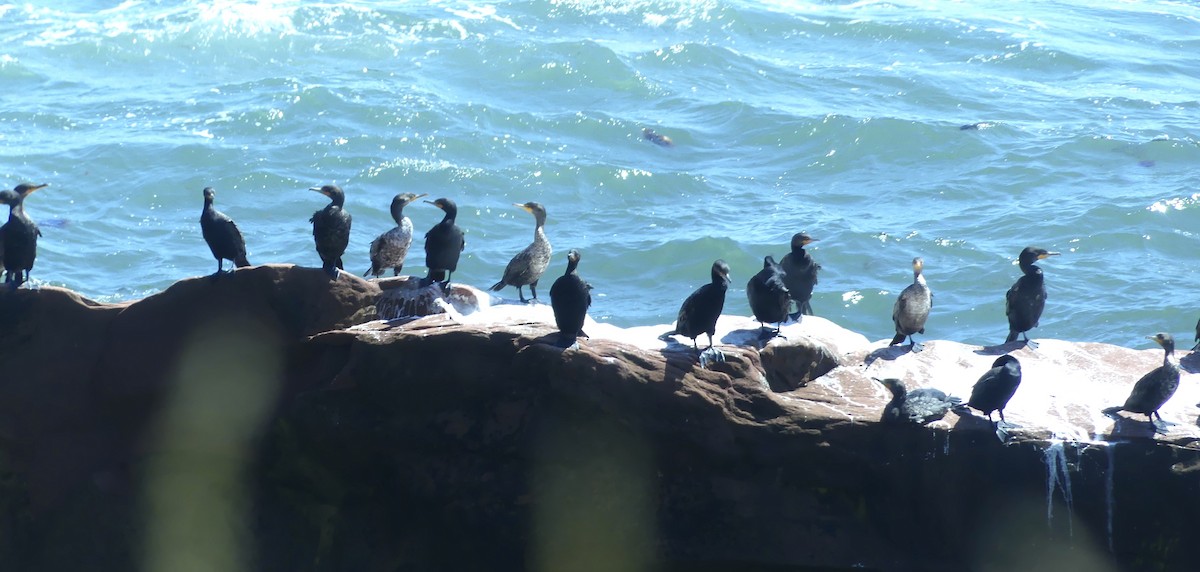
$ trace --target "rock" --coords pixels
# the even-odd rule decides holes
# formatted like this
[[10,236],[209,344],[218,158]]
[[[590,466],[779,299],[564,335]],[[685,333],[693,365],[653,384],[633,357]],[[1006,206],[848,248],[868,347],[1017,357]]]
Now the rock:
[[[498,303],[468,287],[458,290],[469,308],[412,319],[375,320],[390,291],[411,288],[406,278],[365,282],[346,273],[334,283],[319,269],[267,266],[180,282],[155,297],[120,305],[97,304],[58,288],[1,293],[0,468],[11,476],[0,489],[0,565],[8,569],[70,569],[66,559],[100,571],[137,569],[142,546],[154,546],[160,518],[222,510],[211,522],[238,541],[213,555],[247,548],[258,570],[569,569],[581,564],[612,569],[1122,569],[1190,569],[1200,552],[1190,541],[1193,515],[1200,511],[1199,381],[1189,372],[1161,414],[1176,424],[1159,434],[1135,416],[1104,417],[1102,408],[1121,403],[1137,378],[1162,362],[1162,351],[1044,340],[1036,352],[1016,345],[983,348],[934,339],[917,355],[808,315],[765,342],[750,317],[721,316],[716,340],[726,359],[702,369],[689,338],[658,339],[670,325],[622,328],[589,320],[577,346],[560,348],[549,305]],[[982,416],[964,411],[924,427],[878,423],[891,394],[871,377],[897,377],[911,388],[934,387],[963,398],[996,356],[1008,351],[1021,360],[1025,378],[1005,414],[1016,425],[1002,442]],[[156,482],[192,483],[170,494]],[[210,538],[200,528],[185,537]]]

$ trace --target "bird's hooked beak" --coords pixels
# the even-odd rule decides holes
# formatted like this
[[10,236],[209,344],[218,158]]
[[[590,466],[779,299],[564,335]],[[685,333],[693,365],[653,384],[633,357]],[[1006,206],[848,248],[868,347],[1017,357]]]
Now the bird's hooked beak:
[[809,237],[811,238],[807,238],[802,241],[802,245],[806,246],[811,243],[819,241],[820,239],[813,238]]
[[324,191],[322,187],[310,187],[308,190],[317,192],[324,195],[328,196],[328,194]]
[[49,184],[39,184],[35,185],[32,185],[26,188],[25,197],[45,187],[49,186]]
[[1050,256],[1057,256],[1061,254],[1062,253],[1056,252],[1052,252],[1046,251],[1048,252],[1039,253],[1038,258],[1039,260],[1044,259]]
[[1159,334],[1151,336],[1146,336],[1146,338],[1156,342],[1158,345],[1162,346],[1164,342],[1163,337]]
[[526,211],[532,213],[532,208],[526,205],[527,204],[517,203],[513,203],[513,205]]
[[432,205],[440,209],[444,210],[442,206],[439,202],[435,201],[430,201],[426,200],[424,202]]
[[423,194],[415,195],[411,200],[407,201],[410,203],[429,195],[426,193],[421,193]]

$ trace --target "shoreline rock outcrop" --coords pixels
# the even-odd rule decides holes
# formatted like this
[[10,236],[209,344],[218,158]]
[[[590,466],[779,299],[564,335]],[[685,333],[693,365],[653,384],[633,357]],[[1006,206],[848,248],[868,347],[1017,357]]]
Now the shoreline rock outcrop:
[[[1200,553],[1189,541],[1200,504],[1200,388],[1187,355],[1180,389],[1161,412],[1172,424],[1161,434],[1136,416],[1104,417],[1102,408],[1120,403],[1139,376],[1162,362],[1162,352],[1044,339],[1036,351],[1013,345],[982,348],[934,339],[916,355],[811,316],[783,327],[783,337],[760,343],[757,321],[723,315],[717,338],[726,360],[701,369],[687,340],[657,338],[670,326],[624,328],[589,321],[578,346],[559,348],[548,305],[497,304],[475,313],[456,312],[392,321],[374,320],[383,291],[406,284],[363,281],[346,273],[335,282],[319,269],[262,265],[224,276],[189,279],[145,300],[108,306],[56,288],[0,293],[0,470],[3,474],[0,562],[6,569],[141,569],[161,527],[146,500],[162,473],[205,476],[207,467],[232,458],[247,500],[222,518],[234,524],[247,570],[528,569],[715,570],[1190,569]],[[1002,442],[979,413],[953,412],[926,427],[878,423],[890,393],[872,377],[899,377],[912,389],[932,386],[963,398],[994,357],[1007,351],[1020,358],[1026,376],[1005,414],[1016,426]],[[236,495],[225,486],[206,486],[217,500],[195,498],[197,505],[221,506]],[[463,299],[487,295],[464,286]]]

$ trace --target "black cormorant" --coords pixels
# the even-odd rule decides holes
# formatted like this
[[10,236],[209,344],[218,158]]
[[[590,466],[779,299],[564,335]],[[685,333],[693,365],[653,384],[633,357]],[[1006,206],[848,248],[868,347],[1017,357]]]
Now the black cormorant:
[[314,187],[309,190],[318,192],[330,198],[332,202],[324,208],[314,213],[310,220],[313,225],[313,233],[317,251],[322,261],[324,270],[335,278],[343,267],[342,257],[347,247],[350,236],[352,217],[344,208],[344,192],[337,185],[326,185],[321,187]]
[[1009,332],[1005,343],[1014,342],[1019,334],[1023,336],[1027,346],[1035,349],[1038,345],[1028,339],[1026,332],[1039,324],[1047,296],[1042,270],[1034,262],[1059,254],[1030,246],[1023,249],[1019,256],[1019,265],[1023,274],[1006,293],[1006,313],[1009,324]]
[[1200,320],[1198,320],[1195,330],[1195,337],[1196,345],[1190,350],[1194,352],[1200,349]]
[[773,334],[779,334],[779,323],[787,319],[790,302],[789,291],[785,284],[783,272],[772,256],[764,256],[763,268],[748,281],[746,289],[750,307],[755,317],[763,328],[767,327],[763,323],[772,323],[777,324]]
[[818,273],[821,266],[813,260],[810,254],[803,247],[818,240],[803,232],[794,234],[791,240],[791,251],[783,257],[780,263],[784,273],[784,282],[789,291],[791,299],[796,302],[797,310],[793,317],[813,314],[810,302],[813,290],[818,281]]
[[[2,189],[0,192],[0,205],[12,205],[18,200],[18,196],[16,192],[6,189]],[[3,259],[4,261],[4,225],[0,225],[0,274],[3,274],[4,268]]]
[[694,348],[699,350],[696,339],[701,333],[708,334],[709,344],[707,349],[713,347],[713,337],[716,331],[716,323],[722,311],[730,281],[729,276],[730,269],[725,261],[718,259],[711,266],[711,282],[701,286],[686,298],[679,311],[675,329],[663,335],[683,335],[692,339]]
[[434,201],[424,201],[444,210],[444,219],[432,227],[425,235],[425,250],[428,273],[422,284],[427,285],[434,281],[439,282],[444,290],[448,286],[452,273],[456,268],[461,253],[465,248],[464,232],[455,223],[457,212],[456,204],[450,199],[440,198]]
[[24,213],[23,201],[32,193],[49,185],[46,184],[34,184],[22,183],[14,188],[5,198],[10,209],[8,221],[0,229],[3,236],[3,245],[4,253],[2,257],[5,273],[5,282],[17,287],[27,281],[35,260],[37,238],[42,235],[36,223]]
[[919,344],[911,337],[917,333],[924,334],[926,321],[929,315],[932,305],[932,294],[926,283],[923,273],[923,261],[921,257],[913,258],[912,265],[914,278],[913,283],[905,288],[900,294],[894,305],[892,316],[896,334],[888,346],[893,346],[900,343],[907,337],[910,341],[911,351],[916,352],[923,350],[923,344]]
[[550,300],[556,324],[564,341],[572,344],[579,336],[588,337],[582,330],[587,311],[591,303],[590,285],[578,275],[577,268],[581,255],[577,249],[570,249],[567,254],[568,263],[565,273],[554,281],[550,290]]
[[948,396],[938,389],[924,388],[908,391],[901,380],[893,378],[881,379],[873,378],[883,384],[892,394],[892,399],[885,407],[880,421],[887,423],[908,423],[923,424],[942,419],[949,410],[962,402],[960,398]]
[[1155,414],[1162,422],[1161,414],[1157,412],[1175,392],[1180,382],[1180,368],[1174,360],[1175,343],[1172,335],[1167,333],[1159,333],[1148,337],[1164,348],[1164,357],[1162,365],[1149,372],[1139,379],[1121,409],[1129,412],[1145,414],[1153,424]]
[[370,245],[370,255],[371,267],[363,276],[381,276],[387,268],[392,268],[395,276],[399,276],[412,241],[413,231],[413,225],[410,219],[403,214],[404,207],[427,194],[400,193],[394,196],[391,203],[390,212],[396,226],[378,236]]
[[992,422],[992,411],[998,411],[1001,421],[1005,421],[1003,411],[1009,401],[1015,393],[1021,381],[1021,370],[1019,361],[1015,357],[1006,354],[996,359],[989,370],[979,378],[973,387],[967,405],[986,414]]
[[233,261],[236,267],[245,267],[250,265],[247,259],[244,238],[233,220],[213,207],[215,192],[211,187],[205,187],[203,191],[204,204],[200,221],[202,235],[218,263],[217,276],[223,271],[223,261],[227,259]]
[[501,280],[492,286],[489,290],[498,291],[507,285],[518,286],[518,294],[521,302],[526,302],[522,289],[524,285],[529,285],[533,299],[537,299],[536,288],[539,279],[549,265],[552,251],[551,245],[544,232],[544,226],[546,219],[546,210],[542,205],[536,202],[529,202],[514,205],[533,214],[535,218],[535,226],[533,242],[511,259],[506,267]]

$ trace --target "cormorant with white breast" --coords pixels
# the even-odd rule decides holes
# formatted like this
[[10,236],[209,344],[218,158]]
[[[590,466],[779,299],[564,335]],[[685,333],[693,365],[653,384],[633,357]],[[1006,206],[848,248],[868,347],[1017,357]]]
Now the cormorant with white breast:
[[236,268],[251,266],[247,259],[245,242],[243,237],[235,223],[231,218],[214,208],[215,191],[210,187],[204,187],[203,192],[204,203],[200,223],[203,237],[209,247],[211,252],[218,262],[218,269],[213,276],[219,276],[223,269],[223,261],[227,259],[233,261]]
[[892,316],[896,333],[888,347],[901,343],[907,336],[910,341],[911,352],[920,352],[923,348],[923,344],[919,344],[911,337],[917,333],[924,334],[926,322],[932,306],[932,294],[923,275],[923,259],[919,257],[913,259],[912,264],[914,278],[912,283],[903,290],[894,304]]
[[1005,341],[1007,343],[1015,341],[1018,335],[1022,335],[1027,346],[1036,349],[1037,343],[1029,340],[1026,332],[1039,324],[1047,296],[1042,269],[1033,263],[1059,253],[1029,246],[1023,249],[1019,256],[1019,265],[1023,274],[1006,293],[1006,313],[1009,324],[1009,333]]
[[394,196],[390,206],[390,212],[396,226],[378,236],[370,245],[370,253],[371,267],[363,276],[380,277],[388,267],[393,269],[394,276],[399,276],[412,241],[413,231],[413,225],[410,219],[403,214],[404,207],[427,194],[400,193]]
[[443,291],[447,288],[452,274],[456,268],[461,253],[465,248],[465,240],[463,230],[456,225],[457,206],[451,199],[441,198],[434,201],[424,201],[444,211],[444,218],[425,234],[425,250],[428,273],[421,286],[426,286],[435,281],[440,283]]
[[1130,395],[1120,409],[1128,412],[1145,414],[1150,422],[1154,424],[1154,416],[1157,415],[1159,422],[1164,421],[1158,411],[1173,395],[1179,386],[1181,373],[1179,365],[1174,360],[1175,341],[1172,335],[1167,333],[1160,333],[1147,337],[1164,348],[1163,364],[1146,374],[1137,381]]
[[331,202],[324,208],[314,213],[310,220],[313,225],[313,234],[317,251],[323,263],[323,268],[332,278],[337,278],[339,271],[343,269],[342,256],[347,248],[351,227],[352,217],[344,208],[344,191],[335,185],[326,185],[321,187],[313,187],[308,190],[318,192],[330,198]]
[[892,399],[885,407],[880,420],[886,423],[903,423],[926,424],[943,418],[948,411],[962,402],[960,398],[948,396],[940,390],[932,388],[921,388],[908,391],[901,380],[894,378],[879,379],[873,378],[884,385],[892,394]]
[[701,286],[686,298],[678,313],[675,329],[660,336],[683,335],[692,339],[694,348],[699,351],[696,338],[703,333],[708,335],[709,344],[705,351],[713,349],[713,337],[716,331],[716,323],[722,311],[730,280],[729,276],[730,268],[725,261],[718,259],[711,266],[711,282]]
[[546,219],[546,209],[536,201],[513,205],[533,214],[536,219],[533,242],[512,258],[507,265],[500,281],[491,287],[490,291],[499,291],[506,285],[517,286],[520,302],[526,302],[522,289],[524,285],[529,285],[533,299],[537,299],[536,288],[538,281],[548,266],[551,258],[552,249],[543,229]]
[[570,249],[567,254],[568,263],[565,273],[554,281],[550,290],[551,307],[562,339],[567,345],[573,344],[579,336],[588,337],[582,330],[587,311],[591,303],[590,285],[577,274],[577,267],[581,257],[577,249]]
[[49,185],[46,184],[35,184],[23,183],[16,186],[5,198],[10,209],[8,221],[0,228],[0,232],[3,236],[3,267],[5,271],[5,282],[12,284],[13,289],[18,287],[28,279],[36,257],[36,248],[37,240],[42,234],[36,223],[24,212],[23,203],[29,195]]
[[790,302],[789,290],[785,284],[783,272],[772,256],[764,256],[763,269],[750,278],[747,284],[746,290],[750,307],[755,318],[760,322],[760,326],[766,329],[765,323],[775,323],[777,328],[770,335],[778,335],[780,330],[779,324],[787,319]]
[[791,299],[796,302],[797,310],[791,317],[797,318],[801,315],[812,315],[811,299],[813,290],[818,281],[818,273],[821,267],[803,247],[818,240],[803,232],[793,235],[791,242],[791,251],[782,258],[780,265],[784,273],[784,282],[789,291]]
[[998,411],[1002,422],[1006,423],[1003,411],[1021,383],[1021,367],[1017,358],[1007,354],[1001,356],[994,361],[991,368],[979,378],[973,387],[967,405],[984,413],[988,416],[989,421],[993,421],[992,416],[992,411]]

